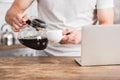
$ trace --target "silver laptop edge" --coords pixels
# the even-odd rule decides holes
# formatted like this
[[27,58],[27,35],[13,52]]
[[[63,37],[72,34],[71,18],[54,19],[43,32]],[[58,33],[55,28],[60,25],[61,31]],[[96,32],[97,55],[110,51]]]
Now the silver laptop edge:
[[81,58],[77,58],[74,60],[82,66],[100,65],[107,65],[120,64],[120,25],[93,25],[89,26],[86,26],[82,27],[82,35],[81,50]]

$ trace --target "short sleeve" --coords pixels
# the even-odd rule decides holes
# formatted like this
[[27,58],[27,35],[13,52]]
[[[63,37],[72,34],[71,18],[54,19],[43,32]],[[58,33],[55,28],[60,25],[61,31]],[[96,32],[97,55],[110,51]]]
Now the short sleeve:
[[114,0],[97,0],[97,9],[102,9],[114,7]]

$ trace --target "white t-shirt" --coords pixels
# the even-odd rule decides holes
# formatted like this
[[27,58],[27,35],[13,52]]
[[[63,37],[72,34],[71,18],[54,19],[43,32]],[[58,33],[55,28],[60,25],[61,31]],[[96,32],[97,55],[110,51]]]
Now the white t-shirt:
[[[97,10],[95,9],[104,9],[113,7],[113,0],[38,0],[38,13],[39,19],[40,19],[46,22],[47,24],[48,29],[60,29],[62,30],[69,27],[73,27],[77,29],[79,29],[84,25],[91,25],[96,24],[97,20]],[[57,56],[80,56],[80,44],[62,44],[56,43],[58,44],[49,44],[47,48],[43,51],[48,55]]]

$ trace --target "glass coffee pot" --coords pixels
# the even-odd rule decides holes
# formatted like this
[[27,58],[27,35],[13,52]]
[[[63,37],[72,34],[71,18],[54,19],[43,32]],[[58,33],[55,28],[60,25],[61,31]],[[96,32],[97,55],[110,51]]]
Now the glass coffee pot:
[[23,29],[22,28],[18,34],[18,38],[19,42],[27,47],[37,50],[43,50],[47,47],[48,41],[47,37],[46,36],[46,23],[45,22],[38,19],[34,19],[32,20],[27,20],[26,23],[25,27]]

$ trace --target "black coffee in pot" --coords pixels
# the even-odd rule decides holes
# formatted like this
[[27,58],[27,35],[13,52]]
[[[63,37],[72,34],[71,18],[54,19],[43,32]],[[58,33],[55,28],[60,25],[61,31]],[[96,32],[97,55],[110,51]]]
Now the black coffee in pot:
[[48,39],[47,38],[43,38],[41,39],[19,39],[20,43],[21,43],[27,47],[38,50],[43,50],[47,47],[48,41]]

